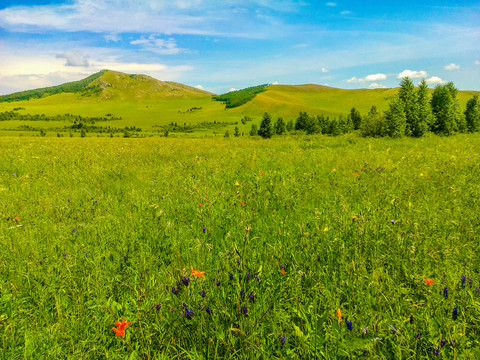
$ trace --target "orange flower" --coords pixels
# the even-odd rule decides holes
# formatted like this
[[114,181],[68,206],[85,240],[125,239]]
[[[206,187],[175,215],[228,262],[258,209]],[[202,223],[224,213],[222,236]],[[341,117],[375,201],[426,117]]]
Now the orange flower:
[[262,173],[261,171],[261,175],[264,175],[263,171]]
[[194,270],[192,265],[191,267],[191,275],[195,276],[195,278],[201,277],[205,278],[205,274],[204,276],[205,271]]
[[125,334],[123,329],[119,328],[112,328],[112,329],[115,333],[116,336],[120,336],[125,337]]
[[424,279],[425,283],[430,286],[431,284],[432,286],[435,282],[434,280],[428,279]]
[[17,221],[21,220],[20,219],[20,217],[15,217],[14,219]]
[[282,268],[281,267],[281,272],[283,275],[287,274],[285,270]]
[[200,206],[201,206],[205,205],[202,203],[197,204]]
[[117,326],[117,328],[112,328],[112,329],[115,333],[116,336],[120,336],[125,337],[125,333],[124,331],[127,326],[131,323],[131,321],[127,323],[125,318],[124,320],[123,318],[122,322],[117,321],[115,322],[115,326]]
[[339,320],[341,320],[342,314],[340,309],[337,309],[336,314]]
[[241,202],[240,205],[243,206],[244,206],[244,202]]

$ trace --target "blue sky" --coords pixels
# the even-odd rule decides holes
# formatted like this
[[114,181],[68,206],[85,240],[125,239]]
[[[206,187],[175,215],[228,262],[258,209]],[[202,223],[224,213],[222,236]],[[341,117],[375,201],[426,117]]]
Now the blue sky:
[[265,83],[296,84],[312,83],[344,88],[372,88],[397,86],[402,76],[409,75],[416,83],[424,77],[431,86],[452,80],[459,89],[480,90],[480,4],[476,1],[375,1],[237,0],[210,1],[206,0],[73,0],[65,1],[43,0],[0,0],[0,94],[57,84],[80,79],[105,68],[131,73],[148,74],[158,79],[176,81],[218,93]]

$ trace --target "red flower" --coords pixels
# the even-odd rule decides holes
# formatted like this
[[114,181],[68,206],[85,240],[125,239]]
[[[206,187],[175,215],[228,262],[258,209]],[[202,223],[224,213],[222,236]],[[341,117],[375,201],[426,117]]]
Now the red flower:
[[244,202],[241,202],[240,205],[243,206],[244,206]]
[[131,321],[127,323],[125,317],[122,321],[122,322],[117,321],[115,322],[115,326],[117,326],[117,328],[112,328],[112,329],[115,333],[116,336],[120,336],[125,337],[125,333],[124,331],[127,326],[131,323]]
[[204,205],[204,203],[200,203],[197,205],[202,206]]
[[430,286],[431,284],[432,286],[435,282],[434,280],[428,279],[424,279],[425,283]]

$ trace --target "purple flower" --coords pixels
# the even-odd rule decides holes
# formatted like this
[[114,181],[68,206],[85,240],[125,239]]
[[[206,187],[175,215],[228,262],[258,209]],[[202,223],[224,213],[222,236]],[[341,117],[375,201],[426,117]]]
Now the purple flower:
[[181,286],[181,282],[179,281],[177,281],[176,284],[179,289]]
[[218,288],[220,285],[220,281],[217,281],[216,284]]
[[124,260],[126,263],[127,259],[127,255],[123,255]]
[[232,281],[233,279],[233,274],[231,273],[229,273],[229,280]]
[[450,343],[451,346],[454,347],[456,346],[456,342],[453,340],[451,340]]
[[257,281],[259,281],[259,278],[257,274],[254,275],[254,276]]
[[193,317],[194,313],[193,311],[187,308],[184,314],[185,317],[190,320]]
[[441,345],[442,347],[446,345],[447,341],[445,338],[442,338],[441,341]]
[[452,316],[453,320],[456,320],[458,315],[457,309],[455,307],[452,312]]
[[244,306],[241,308],[241,312],[243,315],[247,315],[248,310],[247,310],[246,306]]
[[346,322],[348,330],[352,331],[353,327],[352,322],[351,320],[347,320],[347,322]]
[[63,255],[66,259],[67,255],[65,252]]
[[444,296],[447,300],[448,296],[448,289],[446,286],[444,289]]
[[205,309],[208,314],[212,314],[214,312],[208,307]]
[[203,299],[206,295],[205,291],[203,290],[202,289],[201,294],[201,295]]
[[241,289],[240,294],[241,298],[243,299],[245,295],[244,289]]
[[472,288],[473,282],[470,276],[469,280],[469,284],[470,288]]
[[283,347],[285,343],[286,339],[285,336],[281,336],[280,338],[281,346]]
[[254,303],[255,302],[255,298],[254,294],[250,294],[249,299],[250,297],[250,302]]
[[393,334],[396,334],[397,330],[398,329],[394,326],[391,326],[391,330]]
[[467,278],[463,275],[461,278],[462,284],[462,288],[464,288],[465,283],[466,279]]
[[389,221],[393,224],[395,224],[396,221],[395,220],[391,220]]
[[374,331],[377,332],[378,330],[377,324],[373,322],[372,325]]
[[240,261],[241,260],[237,259],[237,265],[240,265]]
[[320,262],[321,258],[319,253],[317,256],[317,261]]
[[43,265],[43,263],[41,259],[39,262],[40,265]]
[[161,304],[157,304],[156,307],[157,310],[160,310],[161,308]]
[[417,332],[415,335],[415,339],[419,339],[420,338],[420,334]]
[[178,290],[174,287],[173,286],[171,290],[173,294],[177,295],[178,294]]
[[437,349],[434,350],[434,355],[438,356],[437,355],[439,354],[439,350]]
[[206,228],[204,226],[203,228],[203,233],[205,233],[206,232]]
[[247,276],[246,274],[247,278],[248,281],[250,277],[250,272],[247,272]]
[[190,279],[187,277],[182,277],[182,281],[185,286],[188,286],[190,282]]

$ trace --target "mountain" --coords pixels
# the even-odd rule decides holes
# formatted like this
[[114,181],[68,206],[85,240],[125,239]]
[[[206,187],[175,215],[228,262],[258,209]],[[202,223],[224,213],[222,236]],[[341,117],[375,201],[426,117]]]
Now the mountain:
[[93,98],[99,100],[114,100],[155,99],[168,97],[185,98],[205,97],[213,95],[212,93],[175,82],[161,81],[145,75],[131,75],[109,70],[103,70],[81,80],[67,83],[61,85],[18,92],[12,94],[0,96],[0,102],[11,101],[18,101],[42,98],[59,94],[72,93],[78,95],[78,100],[81,101],[89,98]]

